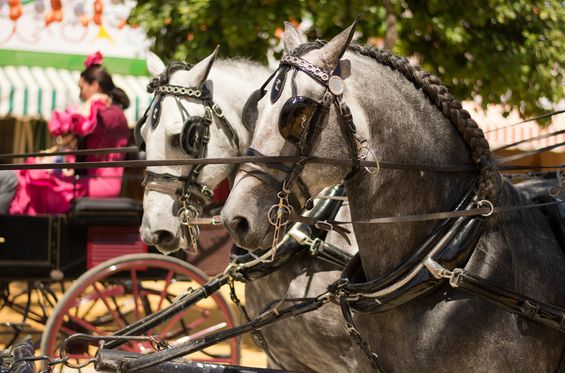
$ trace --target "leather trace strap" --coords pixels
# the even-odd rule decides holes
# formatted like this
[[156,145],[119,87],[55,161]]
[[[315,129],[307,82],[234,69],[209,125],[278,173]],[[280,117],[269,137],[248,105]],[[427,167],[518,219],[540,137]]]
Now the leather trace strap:
[[355,324],[353,318],[350,307],[349,302],[346,295],[342,293],[342,295],[338,297],[339,304],[346,324],[346,328],[348,333],[353,340],[362,350],[369,361],[373,369],[378,373],[384,373],[384,370],[382,366],[376,353],[372,352],[368,344],[362,336]]
[[482,216],[487,217],[496,214],[555,205],[563,204],[565,201],[556,201],[523,205],[495,207],[487,200],[477,201],[478,207],[466,210],[456,211],[450,211],[433,213],[409,215],[385,217],[374,218],[369,220],[349,221],[316,221],[310,218],[294,214],[289,216],[289,220],[306,224],[314,225],[321,230],[325,227],[329,230],[335,229],[337,226],[347,224],[376,224],[399,223],[438,220],[462,217]]
[[475,295],[506,310],[507,311],[527,318],[533,321],[559,331],[565,333],[565,308],[544,303],[534,299],[496,285],[484,279],[474,275],[461,268],[456,268],[451,271],[444,268],[436,262],[431,261],[428,266],[431,272],[438,278],[448,279],[450,286],[457,290],[461,290],[467,293]]

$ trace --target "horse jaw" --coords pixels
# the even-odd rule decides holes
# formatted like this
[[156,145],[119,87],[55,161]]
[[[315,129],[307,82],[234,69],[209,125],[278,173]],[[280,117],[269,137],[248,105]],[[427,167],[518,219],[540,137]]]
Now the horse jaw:
[[154,191],[148,191],[145,195],[143,202],[144,213],[140,230],[141,237],[146,244],[156,246],[161,253],[168,254],[177,251],[182,248],[188,248],[189,244],[185,238],[180,233],[180,223],[178,217],[173,214],[175,200],[169,195]]

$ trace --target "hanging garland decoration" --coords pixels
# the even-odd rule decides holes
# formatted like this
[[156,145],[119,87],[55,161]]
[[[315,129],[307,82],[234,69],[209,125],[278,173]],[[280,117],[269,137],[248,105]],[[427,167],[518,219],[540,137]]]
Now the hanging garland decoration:
[[52,23],[55,22],[62,22],[63,18],[62,4],[61,0],[50,0],[52,10],[45,16],[45,25],[48,26]]

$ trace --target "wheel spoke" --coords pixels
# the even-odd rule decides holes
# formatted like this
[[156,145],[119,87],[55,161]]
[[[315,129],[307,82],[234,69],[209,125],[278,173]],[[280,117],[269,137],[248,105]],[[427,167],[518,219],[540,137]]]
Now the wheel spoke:
[[124,321],[120,318],[118,316],[112,307],[111,307],[103,293],[100,290],[96,284],[97,283],[93,283],[92,286],[108,310],[111,314],[113,318],[119,326],[121,328],[125,327],[126,325]]
[[173,345],[177,345],[181,343],[183,343],[202,337],[206,335],[224,328],[227,326],[227,322],[221,322],[215,325],[214,325],[202,330],[178,339],[173,344]]
[[[106,335],[107,333],[102,330],[98,328],[94,325],[81,318],[77,318],[69,314],[68,313],[69,320],[85,329],[98,335]],[[65,328],[69,331],[69,335],[76,333],[78,332],[62,325],[61,329]]]
[[158,305],[156,310],[160,310],[162,306],[164,300],[167,294],[167,291],[171,283],[174,273],[173,271],[168,271],[163,288],[160,294],[160,297]]
[[135,269],[131,269],[130,271],[130,275],[132,280],[132,284],[134,300],[134,304],[135,314],[136,320],[139,320],[141,318],[140,316],[138,300],[140,300],[139,297],[139,291],[137,279],[137,274]]

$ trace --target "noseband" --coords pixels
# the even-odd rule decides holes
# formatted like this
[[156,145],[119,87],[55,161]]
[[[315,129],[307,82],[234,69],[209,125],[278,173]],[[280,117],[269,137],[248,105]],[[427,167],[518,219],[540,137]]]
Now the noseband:
[[[222,128],[231,144],[239,150],[239,140],[233,127],[224,115],[220,107],[213,102],[212,96],[204,84],[199,88],[178,86],[162,83],[156,78],[147,86],[150,93],[155,92],[155,96],[144,114],[137,123],[134,134],[139,151],[145,151],[145,143],[141,135],[141,128],[149,118],[152,129],[156,128],[159,122],[162,102],[165,96],[173,96],[181,114],[184,123],[178,140],[183,153],[194,158],[205,158],[207,154],[207,147],[210,137],[210,127],[214,116],[219,119]],[[188,176],[178,176],[166,173],[158,173],[146,171],[142,185],[146,191],[150,190],[172,195],[177,197],[180,205],[177,215],[181,224],[183,234],[189,239],[194,249],[196,249],[199,232],[198,226],[190,223],[194,219],[199,217],[205,204],[213,198],[213,190],[197,180],[204,165],[193,166]],[[186,100],[190,99],[200,101],[205,109],[205,117],[191,116],[182,103],[182,99]]]

